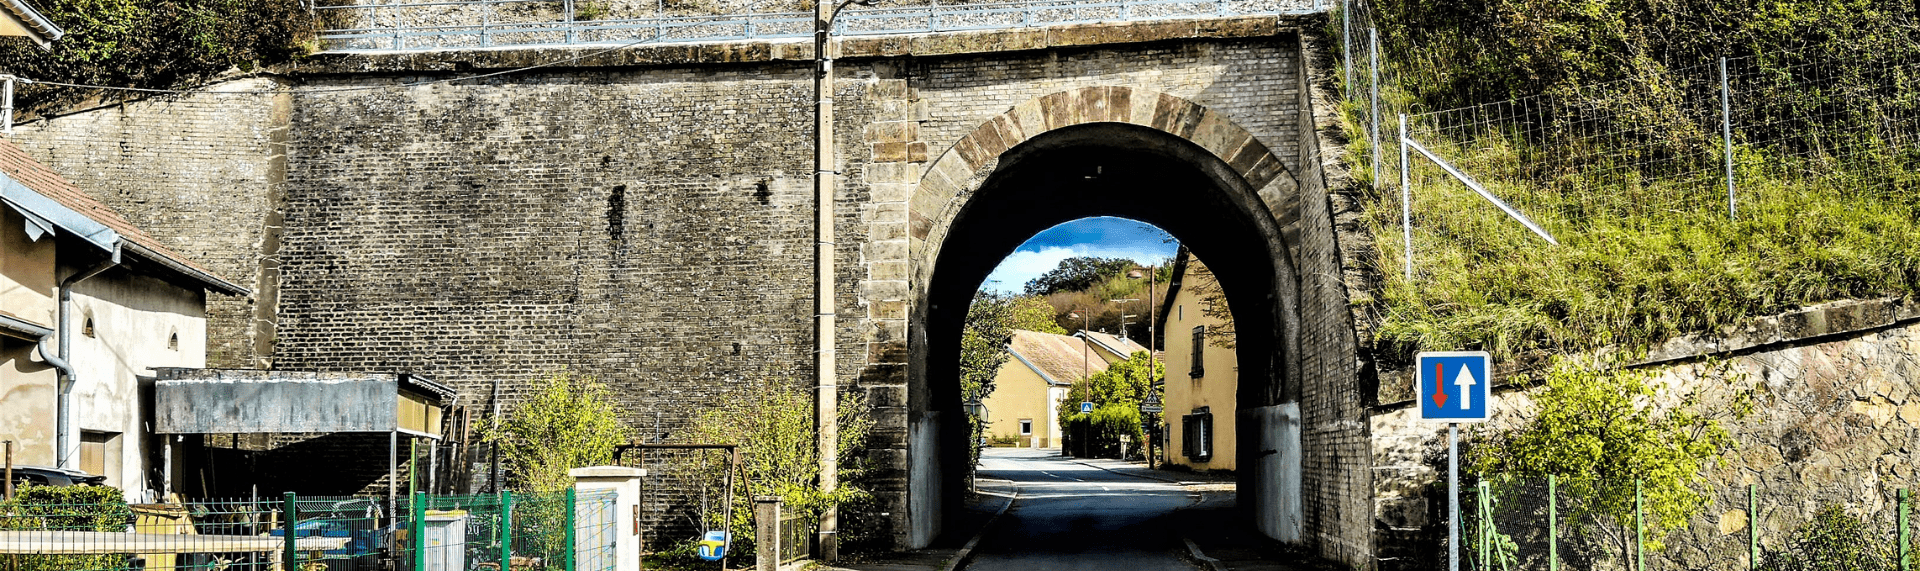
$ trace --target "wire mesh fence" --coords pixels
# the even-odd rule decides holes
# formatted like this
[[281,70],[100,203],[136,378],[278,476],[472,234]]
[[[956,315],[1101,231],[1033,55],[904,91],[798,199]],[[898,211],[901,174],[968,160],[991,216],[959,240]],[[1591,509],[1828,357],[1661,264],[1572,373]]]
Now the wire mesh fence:
[[387,514],[383,497],[298,497],[190,500],[175,504],[8,502],[0,516],[0,571],[244,570],[367,571],[378,569],[465,571],[472,569],[597,571],[614,568],[615,500],[614,491],[565,492],[547,494],[462,496],[430,496],[422,493],[401,502],[399,514]]
[[[1338,59],[1343,108],[1356,128],[1350,135],[1355,176],[1375,190],[1377,222],[1413,234],[1398,244],[1382,243],[1384,255],[1405,266],[1409,240],[1414,260],[1443,244],[1483,253],[1504,246],[1487,239],[1520,227],[1461,180],[1468,177],[1554,235],[1579,239],[1598,225],[1628,219],[1734,218],[1746,207],[1815,186],[1838,199],[1896,196],[1914,189],[1915,142],[1920,120],[1920,61],[1912,47],[1844,55],[1845,66],[1811,46],[1802,53],[1768,54],[1668,64],[1628,79],[1588,84],[1538,95],[1444,110],[1425,110],[1400,86],[1402,67],[1382,53],[1374,6],[1365,0],[1343,0],[1331,20],[1340,53]],[[1403,124],[1405,136],[1447,165],[1399,149]]]
[[1657,569],[1715,569],[1765,571],[1820,569],[1872,571],[1912,571],[1920,527],[1914,520],[1911,489],[1885,489],[1863,495],[1850,491],[1815,501],[1803,494],[1771,495],[1760,492],[1757,486],[1735,486],[1712,490],[1712,501],[1686,525],[1663,530],[1658,523],[1660,517],[1641,494],[1604,499],[1581,497],[1551,479],[1483,481],[1460,490],[1460,568],[1473,571],[1557,571],[1561,569],[1646,571]]

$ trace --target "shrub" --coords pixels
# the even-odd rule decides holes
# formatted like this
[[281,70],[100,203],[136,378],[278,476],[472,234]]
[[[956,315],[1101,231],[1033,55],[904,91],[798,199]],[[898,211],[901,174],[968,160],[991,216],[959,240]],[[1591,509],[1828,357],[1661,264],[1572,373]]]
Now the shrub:
[[[115,488],[96,486],[30,486],[17,489],[13,500],[0,504],[0,530],[41,530],[125,532],[134,521],[134,516],[121,491]],[[8,571],[61,571],[77,569],[114,569],[126,567],[129,555],[109,554],[105,555],[19,555],[8,558]]]
[[1849,514],[1841,506],[1827,504],[1809,521],[1797,528],[1787,543],[1776,548],[1763,548],[1759,569],[1763,571],[1897,571],[1899,562],[1896,542],[1890,540],[1891,534],[1878,532],[1861,519]]

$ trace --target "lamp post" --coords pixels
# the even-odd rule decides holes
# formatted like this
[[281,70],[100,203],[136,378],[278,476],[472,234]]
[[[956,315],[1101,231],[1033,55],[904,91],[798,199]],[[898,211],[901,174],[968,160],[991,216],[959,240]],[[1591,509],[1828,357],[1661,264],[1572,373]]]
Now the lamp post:
[[970,469],[970,490],[977,490],[977,477],[978,465],[980,457],[979,453],[983,445],[981,441],[984,436],[984,425],[987,421],[988,410],[981,401],[979,395],[973,395],[964,404],[965,412],[972,421],[974,429],[970,439],[975,453],[974,462]]
[[[834,184],[833,89],[832,57],[830,39],[833,22],[843,8],[852,3],[870,4],[872,0],[841,0],[836,3],[816,2],[814,49],[815,72],[814,107],[814,181],[816,204],[816,295],[815,376],[817,392],[816,411],[816,444],[819,466],[819,488],[824,493],[832,493],[837,487],[837,387],[834,344],[835,316],[833,247],[834,243]],[[818,528],[817,544],[823,561],[837,561],[837,509],[829,506],[821,513]]]
[[[1076,315],[1083,319],[1083,328],[1081,334],[1083,349],[1083,379],[1090,379],[1090,338],[1087,333],[1090,328],[1090,312],[1085,309],[1075,309],[1069,314],[1070,318]],[[1084,429],[1081,436],[1076,438],[1076,443],[1080,444],[1084,452],[1086,448]],[[1062,450],[1062,456],[1071,456],[1069,448],[1063,445]]]
[[[1156,455],[1154,443],[1158,433],[1157,416],[1162,410],[1159,394],[1162,383],[1156,371],[1155,345],[1157,344],[1157,263],[1144,269],[1149,281],[1149,329],[1148,346],[1149,362],[1148,395],[1141,408],[1147,425],[1148,439],[1147,459],[1151,470],[1155,467]],[[1143,268],[1137,267],[1128,272],[1128,278],[1140,279]]]

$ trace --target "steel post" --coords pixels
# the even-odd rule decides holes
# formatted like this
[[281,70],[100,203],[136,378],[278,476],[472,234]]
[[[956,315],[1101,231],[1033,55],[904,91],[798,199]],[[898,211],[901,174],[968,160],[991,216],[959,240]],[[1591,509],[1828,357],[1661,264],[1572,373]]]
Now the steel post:
[[411,519],[409,526],[410,537],[413,551],[414,570],[421,571],[425,570],[427,558],[425,520],[427,509],[426,495],[422,493],[417,493],[412,496],[410,509]]
[[1549,528],[1548,535],[1549,557],[1548,561],[1549,571],[1558,571],[1557,543],[1558,539],[1557,514],[1557,477],[1549,474],[1548,479]]
[[283,503],[283,517],[281,526],[284,536],[284,544],[282,556],[282,568],[288,570],[297,570],[297,541],[296,526],[298,519],[298,512],[295,492],[285,492]]
[[500,541],[498,557],[499,570],[506,571],[511,569],[511,557],[513,537],[513,501],[512,492],[503,490],[499,496],[499,507],[500,511],[499,520],[500,524],[498,536]]
[[1404,244],[1403,256],[1405,264],[1405,280],[1411,284],[1414,278],[1413,263],[1413,249],[1411,229],[1411,205],[1409,165],[1408,134],[1405,114],[1399,114],[1400,148],[1400,172],[1402,196],[1402,224]]
[[1370,92],[1371,110],[1368,121],[1370,140],[1369,156],[1372,168],[1372,177],[1374,188],[1378,188],[1381,173],[1379,137],[1380,109],[1379,101],[1380,93],[1380,82],[1378,52],[1377,29],[1369,27]]
[[1729,217],[1732,221],[1737,214],[1733,160],[1733,149],[1731,144],[1730,125],[1730,90],[1727,69],[1727,61],[1725,57],[1719,59],[1719,67],[1721,83],[1721,98],[1723,117],[1723,152],[1725,160],[1725,180],[1728,197]]
[[1757,486],[1751,484],[1747,486],[1748,496],[1748,506],[1747,521],[1749,545],[1749,569],[1757,570],[1760,563],[1760,552],[1758,543],[1757,490]]
[[1448,428],[1448,507],[1449,513],[1448,536],[1448,571],[1459,571],[1459,538],[1460,526],[1458,476],[1458,456],[1457,452],[1458,434],[1458,423],[1449,423]]
[[1912,490],[1909,488],[1900,490],[1897,523],[1899,528],[1898,541],[1899,564],[1901,571],[1913,571],[1913,545],[1909,515],[1912,499]]
[[564,564],[565,571],[577,571],[578,545],[576,536],[578,527],[577,514],[577,497],[575,488],[569,487],[564,492],[564,508],[565,515],[564,524],[565,546],[563,550]]

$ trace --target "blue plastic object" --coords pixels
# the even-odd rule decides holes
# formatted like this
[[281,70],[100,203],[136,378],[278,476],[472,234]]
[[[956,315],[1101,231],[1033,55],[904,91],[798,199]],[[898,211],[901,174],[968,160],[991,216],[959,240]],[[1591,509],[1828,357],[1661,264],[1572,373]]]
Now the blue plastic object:
[[706,532],[702,539],[697,545],[697,556],[703,560],[712,561],[717,561],[724,558],[728,542],[728,532],[715,530]]

